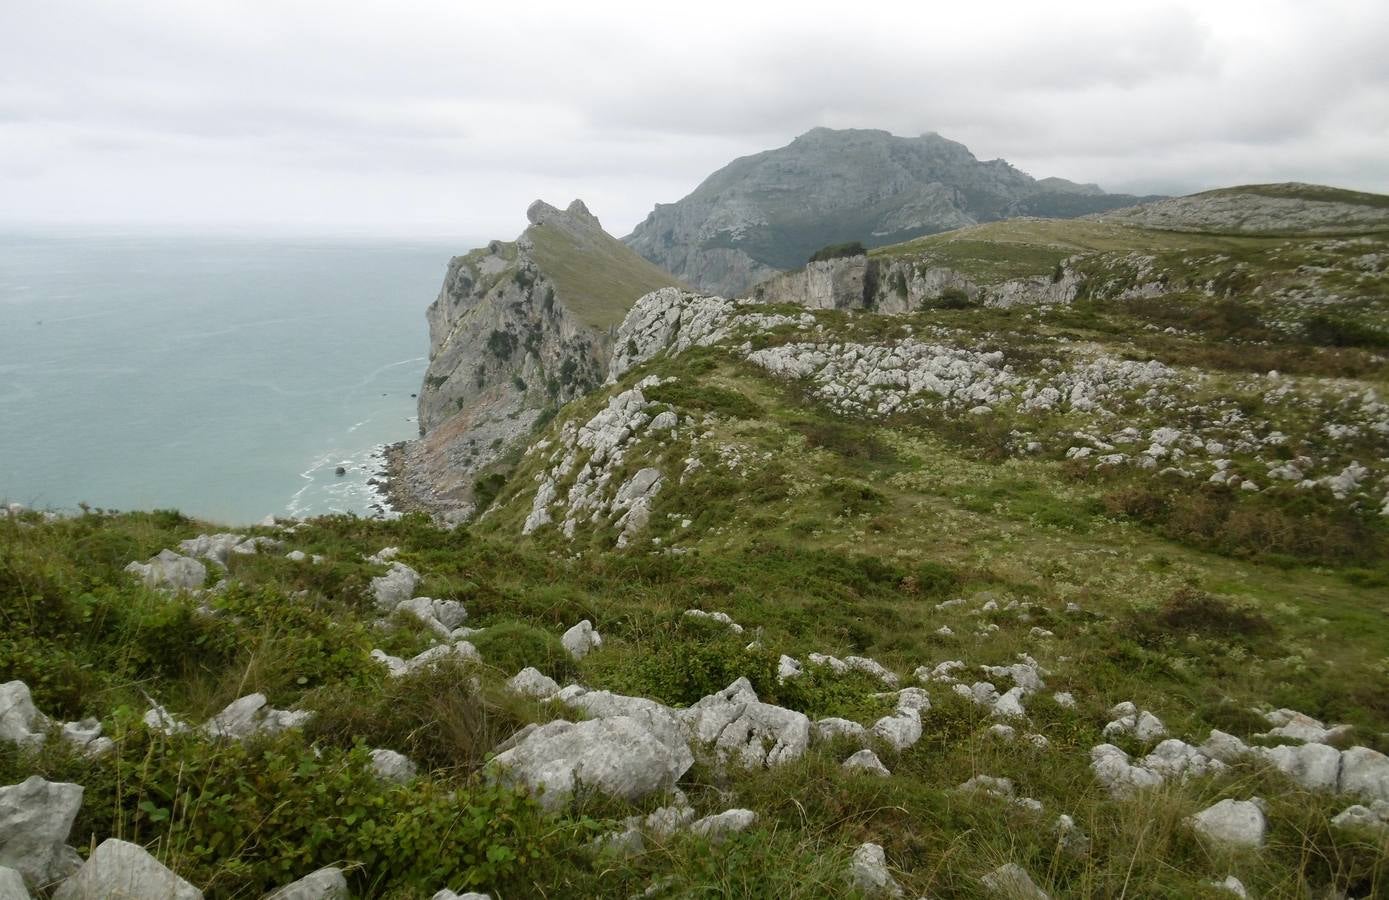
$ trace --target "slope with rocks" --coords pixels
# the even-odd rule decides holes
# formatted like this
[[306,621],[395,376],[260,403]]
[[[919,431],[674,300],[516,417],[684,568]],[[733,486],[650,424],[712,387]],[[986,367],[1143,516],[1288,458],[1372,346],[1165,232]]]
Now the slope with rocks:
[[1106,194],[1094,185],[1081,185],[1056,178],[1036,180],[1001,160],[979,161],[962,145],[935,134],[903,139],[883,131],[815,128],[784,147],[736,160],[706,179],[691,194],[676,203],[660,204],[625,240],[633,249],[692,285],[727,296],[742,296],[751,286],[778,271],[801,266],[813,251],[829,244],[857,240],[873,247],[921,235],[1018,215],[1075,216],[1132,204],[1141,198]]
[[675,280],[642,259],[606,233],[580,200],[562,211],[537,200],[527,211],[530,225],[515,242],[496,242],[451,260],[440,295],[429,307],[430,362],[418,400],[420,439],[391,453],[393,499],[404,508],[422,508],[455,521],[471,514],[476,479],[545,414],[602,382],[611,346],[611,331],[638,296]]

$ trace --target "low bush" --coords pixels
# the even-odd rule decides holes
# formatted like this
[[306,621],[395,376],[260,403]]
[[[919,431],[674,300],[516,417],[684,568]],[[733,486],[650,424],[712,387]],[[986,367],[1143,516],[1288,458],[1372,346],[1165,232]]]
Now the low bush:
[[533,667],[562,683],[573,676],[577,671],[572,657],[564,647],[558,636],[541,628],[520,622],[504,622],[492,625],[468,638],[487,662],[508,677],[527,667]]
[[867,248],[859,241],[848,242],[828,245],[814,252],[809,258],[810,263],[835,259],[867,255]]

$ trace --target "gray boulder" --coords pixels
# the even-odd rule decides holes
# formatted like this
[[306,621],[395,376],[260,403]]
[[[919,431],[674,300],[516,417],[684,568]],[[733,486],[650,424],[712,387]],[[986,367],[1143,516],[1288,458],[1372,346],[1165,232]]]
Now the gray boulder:
[[721,762],[733,761],[745,767],[774,766],[800,758],[809,746],[810,721],[803,713],[760,702],[747,678],[740,678],[723,691],[705,697],[680,714],[693,740],[711,746]]
[[385,574],[373,578],[370,583],[371,594],[378,612],[388,613],[392,611],[400,604],[410,599],[420,580],[419,574],[410,567],[398,562],[391,562],[388,570]]
[[179,548],[186,556],[207,559],[222,568],[226,568],[229,557],[235,547],[245,539],[243,535],[228,533],[203,534],[191,539],[180,542]]
[[436,893],[430,900],[491,900],[490,895],[476,892],[466,892],[461,894],[445,889]]
[[849,871],[849,879],[852,885],[868,897],[903,897],[903,891],[891,874],[887,866],[883,848],[875,843],[868,842],[859,846],[854,852]]
[[75,784],[50,782],[36,775],[21,783],[0,788],[0,865],[16,869],[32,889],[42,887],[67,877],[81,865],[81,858],[66,843],[75,818],[82,804],[83,788]]
[[919,712],[915,709],[898,709],[893,715],[880,718],[872,728],[872,734],[881,739],[898,751],[904,750],[914,745],[921,738],[923,730]]
[[126,566],[124,571],[135,575],[149,588],[174,592],[199,590],[205,582],[207,573],[206,567],[198,560],[181,555],[171,550],[165,549],[145,563],[132,562]]
[[202,892],[167,868],[140,846],[112,838],[101,843],[78,871],[55,890],[51,900],[133,900],[147,898],[151,900],[202,900]]
[[1256,798],[1248,801],[1225,799],[1191,817],[1190,824],[1202,836],[1215,843],[1236,847],[1257,848],[1263,846],[1266,823],[1261,801]]
[[305,711],[278,710],[268,706],[267,698],[263,694],[255,693],[235,700],[205,724],[204,729],[210,736],[240,740],[256,734],[277,734],[291,728],[301,727],[311,718],[312,713]]
[[848,757],[842,764],[842,768],[852,771],[864,772],[880,776],[890,776],[890,772],[871,749],[863,749]]
[[318,870],[290,884],[280,888],[267,896],[264,900],[347,900],[350,896],[347,881],[341,869],[334,867],[327,867]]
[[0,866],[0,900],[32,900],[22,877],[18,871],[11,868]]
[[414,777],[417,773],[417,769],[414,763],[407,757],[399,752],[388,749],[379,748],[371,751],[371,763],[374,774],[382,780],[397,783],[403,783]]
[[36,748],[44,742],[48,721],[33,704],[29,688],[25,682],[17,680],[0,685],[0,741],[18,744],[27,748]]
[[993,895],[1011,900],[1049,900],[1049,896],[1036,885],[1025,869],[1015,863],[1008,863],[988,873],[981,878],[982,885]]
[[576,660],[580,660],[591,651],[602,646],[602,636],[594,629],[591,622],[585,619],[566,631],[561,639],[562,644]]
[[752,826],[756,821],[756,813],[746,809],[731,809],[721,813],[704,817],[692,823],[688,828],[692,834],[717,842],[730,834],[743,831]]
[[1370,800],[1380,800],[1389,802],[1389,757],[1366,747],[1355,747],[1344,751],[1341,755],[1340,788],[1342,792],[1354,794]]
[[554,696],[560,689],[557,683],[534,667],[526,667],[508,680],[507,685],[513,692],[526,696],[539,699],[544,699]]
[[638,721],[669,749],[677,765],[687,768],[693,764],[694,757],[690,750],[685,725],[674,710],[648,698],[630,696],[604,691],[590,691],[572,684],[560,691],[553,698],[581,711],[590,718],[607,718],[624,716]]
[[1323,743],[1309,743],[1295,746],[1281,746],[1270,748],[1261,748],[1261,755],[1300,786],[1307,790],[1321,792],[1333,792],[1337,789],[1341,768],[1341,752]]
[[670,791],[690,765],[688,751],[683,757],[675,752],[643,723],[625,715],[579,722],[554,721],[529,730],[522,739],[496,756],[493,762],[507,777],[542,792],[540,802],[549,809],[556,809],[581,784],[610,796],[635,801],[656,792]]

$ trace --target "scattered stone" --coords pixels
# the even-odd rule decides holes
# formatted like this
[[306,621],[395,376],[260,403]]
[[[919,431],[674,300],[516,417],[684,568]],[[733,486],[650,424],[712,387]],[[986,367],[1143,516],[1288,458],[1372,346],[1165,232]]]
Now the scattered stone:
[[903,897],[903,891],[891,874],[886,863],[885,853],[880,845],[869,842],[861,845],[854,852],[849,871],[849,877],[852,885],[869,897]]
[[735,634],[742,634],[744,630],[742,626],[733,621],[728,614],[721,612],[710,613],[702,610],[694,609],[688,609],[683,613],[684,617],[716,622],[725,626]]
[[1015,686],[999,697],[993,704],[993,715],[998,717],[1019,719],[1026,718],[1026,713],[1021,701],[1024,694],[1024,688]]
[[312,717],[312,712],[305,711],[278,710],[268,706],[267,698],[262,693],[253,693],[232,702],[204,725],[204,729],[210,736],[239,740],[258,734],[274,735],[289,729],[300,727]]
[[1342,768],[1342,753],[1334,748],[1321,743],[1310,743],[1300,745],[1259,748],[1258,754],[1271,763],[1298,785],[1309,791],[1332,792],[1337,790]]
[[152,704],[151,708],[146,712],[142,718],[143,723],[151,730],[160,732],[169,735],[186,732],[190,726],[177,719],[159,704]]
[[1287,738],[1308,743],[1330,744],[1344,740],[1352,730],[1351,725],[1339,725],[1328,727],[1318,720],[1294,710],[1284,708],[1264,714],[1265,719],[1274,727],[1269,731],[1257,736],[1267,738]]
[[1209,757],[1197,748],[1177,739],[1167,739],[1158,744],[1151,753],[1141,761],[1141,766],[1157,774],[1164,779],[1181,779],[1203,776],[1224,771],[1226,767],[1224,763]]
[[507,682],[507,686],[513,691],[524,696],[540,699],[546,699],[555,695],[560,689],[558,684],[552,679],[533,667],[527,667],[520,671]]
[[179,548],[187,556],[209,560],[221,568],[225,569],[234,547],[246,540],[244,535],[229,533],[219,533],[217,534],[205,534],[179,542]]
[[436,893],[430,900],[491,900],[490,895],[476,892],[466,892],[461,895],[450,890],[444,889]]
[[1106,737],[1130,735],[1141,741],[1150,742],[1167,736],[1166,726],[1152,713],[1138,710],[1133,703],[1125,701],[1112,708],[1109,714],[1115,718],[1104,727],[1102,734]]
[[1365,747],[1354,747],[1342,752],[1339,785],[1342,792],[1354,794],[1366,799],[1389,802],[1389,757]]
[[834,656],[816,653],[810,653],[807,658],[812,665],[821,666],[828,666],[834,674],[844,674],[848,672],[849,668],[848,664]]
[[48,726],[48,719],[39,712],[33,703],[30,691],[26,683],[20,680],[15,680],[0,685],[0,740],[32,749],[43,744]]
[[1066,814],[1060,814],[1053,827],[1053,831],[1056,835],[1059,848],[1066,853],[1076,856],[1086,856],[1089,852],[1091,843],[1089,838],[1076,824],[1073,818]]
[[420,580],[418,572],[402,563],[392,561],[387,572],[372,579],[369,587],[377,610],[383,613],[389,613],[402,603],[410,599]]
[[964,793],[981,793],[1000,798],[1011,799],[1015,794],[1015,787],[1011,779],[984,775],[976,775],[958,786],[957,790]]
[[1266,823],[1261,801],[1256,798],[1248,801],[1225,799],[1189,818],[1190,823],[1197,832],[1212,842],[1238,847],[1257,848],[1263,845]]
[[1136,791],[1158,786],[1163,782],[1162,776],[1146,767],[1132,765],[1128,754],[1114,745],[1102,744],[1091,749],[1091,767],[1098,781],[1116,798],[1123,798]]
[[345,875],[341,869],[334,867],[325,867],[279,889],[267,896],[264,900],[349,900],[350,894]]
[[0,788],[0,865],[17,870],[31,888],[38,889],[70,876],[81,864],[81,858],[66,843],[75,818],[81,807],[84,789],[76,784],[48,781],[35,774],[21,783]]
[[203,893],[163,865],[140,846],[111,837],[101,843],[77,872],[58,887],[53,894],[53,900],[109,900],[113,898],[158,898],[162,900],[201,900]]
[[399,783],[407,782],[417,774],[417,769],[414,763],[407,757],[399,752],[388,749],[379,748],[371,751],[371,763],[373,771],[377,777],[384,781]]
[[199,561],[179,554],[166,548],[145,563],[130,562],[123,571],[136,575],[146,587],[170,592],[193,591],[201,588],[206,580],[207,568]]
[[784,683],[788,680],[798,677],[803,673],[803,666],[795,659],[784,654],[780,656],[778,663],[778,683]]
[[1010,900],[1049,900],[1049,895],[1037,886],[1025,869],[1015,863],[1008,863],[982,876],[981,882],[991,894]]
[[680,714],[692,738],[702,744],[711,744],[720,761],[732,760],[745,767],[774,766],[800,758],[809,746],[810,721],[803,713],[760,702],[748,679],[740,678],[723,691],[705,697]]
[[305,562],[309,557],[302,551],[298,550],[294,550],[286,554],[286,558],[295,562]]
[[913,709],[900,709],[892,715],[880,718],[871,729],[873,734],[886,742],[896,750],[901,751],[913,746],[922,736],[922,725],[919,712]]
[[870,658],[855,656],[849,656],[842,661],[849,669],[863,672],[877,678],[890,687],[894,687],[901,681],[898,676],[876,661]]
[[682,759],[643,723],[626,715],[580,722],[553,721],[529,730],[523,739],[497,755],[492,762],[509,777],[541,792],[539,802],[548,809],[558,809],[580,783],[607,795],[635,802],[653,793],[671,790],[690,765],[688,753]]
[[576,660],[580,660],[593,650],[602,647],[602,637],[593,627],[591,622],[585,619],[566,631],[561,639],[562,644]]
[[756,821],[756,813],[746,809],[731,809],[724,812],[699,819],[688,827],[691,833],[717,843],[722,841],[727,835],[743,831],[752,826]]
[[868,738],[868,730],[858,723],[842,718],[831,717],[816,721],[813,726],[815,739],[821,741],[843,736],[860,743],[866,742]]
[[890,776],[890,772],[871,749],[862,749],[848,757],[842,764],[842,768],[853,771],[860,771],[881,776]]
[[986,731],[989,736],[1009,742],[1013,741],[1016,737],[1016,733],[1014,728],[1008,725],[1002,724],[994,724]]

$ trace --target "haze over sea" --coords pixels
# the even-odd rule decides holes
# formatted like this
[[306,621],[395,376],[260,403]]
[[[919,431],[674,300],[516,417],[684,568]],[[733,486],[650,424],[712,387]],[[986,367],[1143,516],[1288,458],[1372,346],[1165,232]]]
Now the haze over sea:
[[469,245],[459,240],[422,241],[0,232],[0,498],[41,508],[72,509],[80,502],[115,509],[169,508],[231,524],[250,524],[269,514],[302,516],[338,511],[370,515],[377,498],[368,484],[381,445],[416,436],[415,404],[429,349],[424,309],[437,293],[450,255]]

